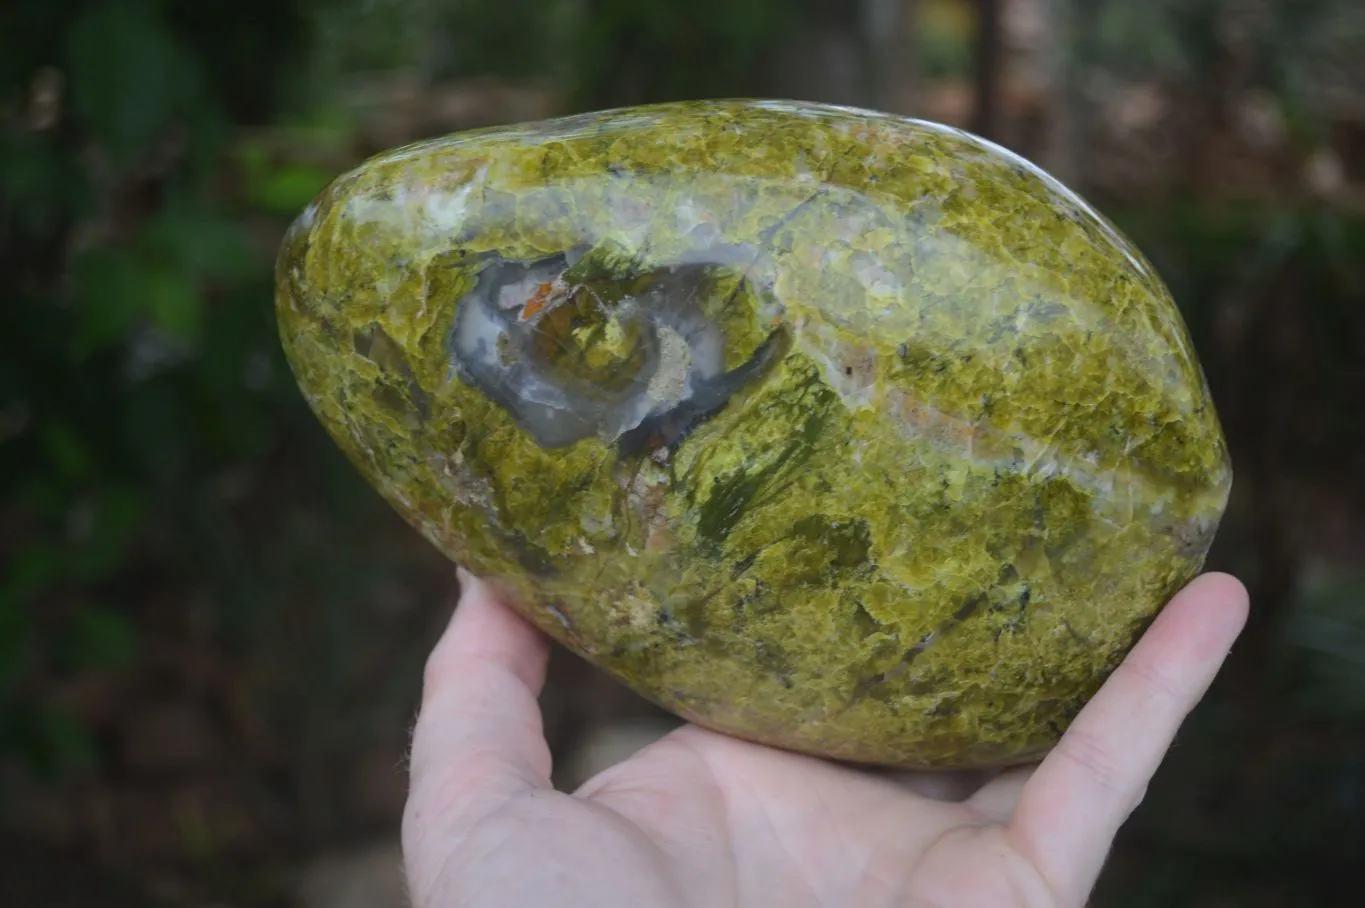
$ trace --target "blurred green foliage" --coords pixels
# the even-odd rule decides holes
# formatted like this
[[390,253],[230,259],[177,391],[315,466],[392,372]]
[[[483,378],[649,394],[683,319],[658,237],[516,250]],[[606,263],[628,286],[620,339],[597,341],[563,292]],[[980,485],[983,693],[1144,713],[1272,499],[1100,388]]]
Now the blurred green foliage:
[[793,28],[810,4],[765,0],[692,0],[686,4],[670,0],[587,0],[579,11],[580,25],[570,46],[578,103],[588,105],[637,103],[675,98],[757,94],[772,50],[787,29]]
[[805,19],[815,0],[696,0],[689,3],[660,0],[367,0],[327,3],[313,10],[319,42],[313,65],[318,78],[332,83],[371,71],[411,67],[427,80],[493,75],[552,82],[562,89],[572,107],[595,107],[670,99],[751,93],[764,83],[772,51],[786,33]]
[[17,0],[0,10],[0,270],[5,304],[0,311],[0,530],[5,568],[0,576],[0,750],[24,752],[31,767],[51,772],[93,763],[94,744],[54,691],[85,672],[119,672],[138,656],[143,597],[186,595],[224,552],[212,536],[231,521],[230,504],[214,487],[223,471],[266,457],[305,415],[276,350],[270,307],[269,226],[255,236],[257,214],[295,211],[321,187],[326,174],[277,169],[242,144],[243,128],[276,114],[277,82],[305,48],[305,19],[297,4],[285,2],[160,2],[156,0]]

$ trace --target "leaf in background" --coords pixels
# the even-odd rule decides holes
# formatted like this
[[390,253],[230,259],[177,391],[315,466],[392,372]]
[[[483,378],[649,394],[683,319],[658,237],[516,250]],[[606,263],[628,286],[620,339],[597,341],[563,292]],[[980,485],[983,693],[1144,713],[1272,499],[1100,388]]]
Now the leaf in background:
[[81,539],[73,540],[66,572],[70,580],[88,583],[100,581],[120,568],[127,550],[143,525],[146,511],[141,490],[131,485],[115,484],[104,487],[89,504],[88,530]]
[[131,340],[134,330],[145,325],[154,326],[171,339],[187,347],[197,345],[201,335],[203,300],[189,273],[169,256],[156,255],[156,250],[138,250],[92,249],[73,264],[79,320],[71,352],[78,361],[98,350]]
[[143,3],[129,2],[98,5],[86,11],[71,27],[67,42],[67,63],[73,107],[118,167],[126,167],[142,154],[177,115],[185,112],[196,93],[197,68],[172,35]]
[[153,256],[198,279],[210,281],[236,282],[254,274],[259,268],[259,258],[251,246],[245,230],[239,221],[188,200],[173,199],[143,230],[139,240],[149,256]]
[[318,165],[305,162],[272,160],[269,150],[259,143],[246,143],[238,151],[238,162],[244,179],[247,201],[268,213],[292,217],[305,207],[336,176],[333,172]]
[[[213,341],[205,344],[196,362],[198,378],[206,392],[223,402],[254,397],[263,389],[274,384],[270,381],[277,369],[278,344],[273,309],[273,289],[267,272],[222,293],[219,304],[209,308],[205,316],[204,334]],[[253,382],[248,379],[249,373],[262,373],[254,377],[265,378],[264,382]],[[261,357],[267,358],[263,364],[257,364]]]
[[40,233],[56,226],[62,214],[80,209],[87,201],[88,188],[80,171],[42,135],[14,130],[0,132],[0,199],[12,207],[21,224],[28,229]]
[[143,290],[152,323],[171,338],[191,347],[196,346],[200,340],[203,311],[203,302],[200,294],[188,275],[182,270],[174,267],[162,266],[142,271]]
[[315,165],[287,162],[274,167],[264,179],[252,187],[251,200],[270,213],[281,214],[294,214],[301,210],[320,192],[327,186],[333,175],[330,171]]
[[345,156],[350,154],[356,143],[359,126],[356,114],[340,104],[319,102],[320,106],[316,109],[297,111],[282,120],[272,132],[280,137],[289,148],[307,149],[320,154]]
[[52,779],[68,771],[87,772],[97,767],[98,758],[91,732],[81,720],[65,710],[51,707],[40,707],[31,728],[32,736],[29,743],[34,752],[34,763]]
[[150,492],[159,492],[185,480],[185,474],[192,461],[191,452],[198,447],[196,412],[189,383],[180,376],[164,373],[133,385],[124,396],[119,407],[119,447],[126,453],[143,485]]
[[96,351],[123,340],[137,323],[145,308],[141,267],[137,262],[116,250],[92,249],[81,255],[72,265],[78,321],[70,354],[79,361]]
[[73,613],[64,646],[64,657],[70,667],[80,669],[116,669],[125,667],[133,661],[138,649],[137,631],[124,615],[108,607],[97,605],[84,605]]
[[35,630],[33,614],[28,602],[56,583],[60,576],[61,560],[56,549],[44,543],[31,543],[10,555],[7,570],[0,577],[0,691],[9,687],[26,672],[34,655],[33,640]]
[[49,424],[42,433],[44,448],[50,462],[67,481],[78,481],[88,476],[93,468],[92,452],[76,431],[69,425],[61,421],[56,421]]

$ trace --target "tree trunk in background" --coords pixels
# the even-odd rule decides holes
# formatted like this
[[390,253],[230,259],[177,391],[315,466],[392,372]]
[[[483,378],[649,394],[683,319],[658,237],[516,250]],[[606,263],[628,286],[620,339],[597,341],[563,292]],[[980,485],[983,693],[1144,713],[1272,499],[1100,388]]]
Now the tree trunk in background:
[[869,62],[871,57],[862,26],[859,3],[848,0],[805,0],[801,5],[804,14],[802,23],[785,41],[778,55],[776,94],[792,99],[868,107],[874,104]]
[[971,126],[972,131],[988,139],[999,138],[999,109],[1003,54],[1002,0],[976,0],[977,28],[975,54],[974,109]]
[[1076,156],[1078,120],[1073,81],[1073,42],[1077,35],[1072,6],[1076,0],[1040,0],[1043,7],[1042,39],[1038,52],[1041,58],[1038,63],[1046,101],[1045,122],[1039,158],[1040,165],[1063,183],[1072,186],[1080,177]]
[[916,86],[915,57],[919,0],[862,0],[862,27],[866,42],[871,49],[872,69],[871,101],[877,109],[894,113],[911,113],[915,108],[915,90]]

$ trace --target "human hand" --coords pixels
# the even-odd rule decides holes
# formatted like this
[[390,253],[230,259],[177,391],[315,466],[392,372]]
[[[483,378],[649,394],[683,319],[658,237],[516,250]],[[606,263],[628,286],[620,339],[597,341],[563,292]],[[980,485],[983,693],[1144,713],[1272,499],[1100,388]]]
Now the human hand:
[[537,700],[548,656],[547,640],[465,574],[462,599],[449,629],[431,656],[412,750],[410,795],[402,827],[409,888],[416,908],[555,906],[559,908],[743,908],[747,906],[881,908],[1075,908],[1085,903],[1118,829],[1137,805],[1183,719],[1205,692],[1246,620],[1247,594],[1234,578],[1210,573],[1196,580],[1174,599],[1040,765],[1004,771],[974,791],[943,801],[961,776],[862,771],[685,726],[567,794],[554,790]]

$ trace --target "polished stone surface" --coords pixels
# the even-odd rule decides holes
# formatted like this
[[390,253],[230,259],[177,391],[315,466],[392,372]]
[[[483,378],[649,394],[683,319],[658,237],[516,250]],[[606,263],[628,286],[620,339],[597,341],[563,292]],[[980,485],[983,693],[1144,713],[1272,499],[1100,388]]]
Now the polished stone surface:
[[640,108],[455,135],[383,154],[336,181],[291,228],[278,261],[278,309],[285,349],[312,408],[361,471],[434,545],[497,585],[546,632],[664,706],[695,722],[747,738],[835,758],[904,766],[984,766],[1027,760],[1046,750],[1168,597],[1199,570],[1227,500],[1232,475],[1221,430],[1182,320],[1161,282],[1135,248],[1081,199],[1018,157],[948,127],[847,109],[779,102],[711,102]]

